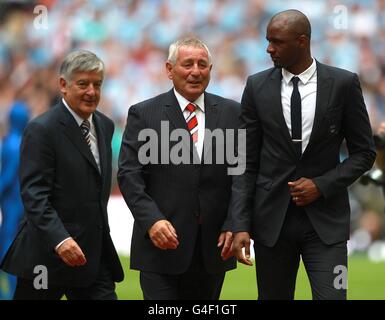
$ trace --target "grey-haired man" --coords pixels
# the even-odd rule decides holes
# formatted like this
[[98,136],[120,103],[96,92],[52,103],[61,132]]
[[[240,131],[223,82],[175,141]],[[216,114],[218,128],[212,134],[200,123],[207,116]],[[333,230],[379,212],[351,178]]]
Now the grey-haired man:
[[[232,177],[226,173],[230,163],[216,161],[217,152],[223,151],[225,143],[217,141],[207,148],[208,135],[206,131],[216,131],[236,130],[238,126],[239,103],[204,91],[209,84],[212,65],[210,52],[203,42],[195,38],[185,38],[177,41],[170,45],[168,58],[165,64],[168,78],[172,81],[174,88],[167,92],[133,106],[129,110],[119,158],[118,182],[123,196],[135,219],[131,248],[131,269],[140,270],[140,281],[144,299],[151,300],[215,300],[219,299],[226,271],[236,268],[235,259],[231,257],[231,217],[227,214],[231,190]],[[170,141],[169,146],[163,147],[161,143],[155,145],[155,153],[170,155],[170,162],[162,163],[153,162],[145,163],[140,161],[142,147],[146,144],[139,136],[146,130],[152,130],[162,140],[171,133],[182,132],[187,133],[187,138],[183,144],[188,146],[187,159],[186,163],[173,163],[172,151],[178,141]],[[165,123],[169,125],[169,130],[161,130]],[[214,161],[205,161],[210,153]],[[193,161],[195,153],[199,161]]]
[[20,163],[20,178],[21,192],[25,213],[17,235],[2,263],[1,268],[18,277],[14,299],[59,299],[64,295],[69,299],[116,299],[115,282],[123,280],[123,271],[109,233],[107,213],[107,202],[110,194],[111,174],[111,140],[115,125],[111,120],[96,110],[99,102],[104,72],[104,64],[96,55],[88,51],[74,51],[67,55],[62,64],[60,71],[60,90],[63,98],[60,103],[29,123],[24,132],[21,148]]

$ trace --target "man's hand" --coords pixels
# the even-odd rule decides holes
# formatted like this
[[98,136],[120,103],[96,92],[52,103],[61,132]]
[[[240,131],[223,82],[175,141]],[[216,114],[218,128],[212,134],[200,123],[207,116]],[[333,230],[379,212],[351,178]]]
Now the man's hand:
[[292,182],[288,182],[288,187],[289,185],[291,195],[295,204],[298,206],[305,206],[313,202],[321,196],[321,192],[311,179],[305,178],[301,178]]
[[70,238],[66,240],[56,249],[57,253],[63,261],[65,263],[69,266],[73,267],[85,265],[87,261],[86,260],[85,256],[80,248],[74,239]]
[[179,244],[177,237],[176,231],[172,225],[168,220],[159,220],[150,228],[148,232],[151,240],[155,246],[159,248],[164,250],[169,249],[176,249]]
[[233,256],[232,249],[231,251],[233,238],[232,236],[232,232],[228,231],[224,231],[226,232],[221,232],[221,233],[218,239],[218,243],[217,246],[220,247],[223,245],[222,251],[221,252],[221,256],[222,260],[226,260],[232,256]]
[[[235,235],[232,246],[233,253],[239,262],[244,264],[247,265],[251,266],[253,265],[250,259],[250,236],[248,232],[237,232],[239,233],[235,233]],[[243,248],[245,248],[245,256],[243,253]]]

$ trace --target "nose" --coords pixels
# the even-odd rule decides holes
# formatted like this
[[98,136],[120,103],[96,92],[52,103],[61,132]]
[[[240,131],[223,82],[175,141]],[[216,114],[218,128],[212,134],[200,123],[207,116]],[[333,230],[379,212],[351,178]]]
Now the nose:
[[191,74],[197,76],[201,73],[200,72],[198,64],[194,64],[191,70]]
[[269,43],[266,50],[268,52],[266,53],[272,54],[274,51],[274,49],[271,43],[269,41]]
[[95,95],[96,90],[93,84],[91,82],[87,88],[86,94],[91,96]]

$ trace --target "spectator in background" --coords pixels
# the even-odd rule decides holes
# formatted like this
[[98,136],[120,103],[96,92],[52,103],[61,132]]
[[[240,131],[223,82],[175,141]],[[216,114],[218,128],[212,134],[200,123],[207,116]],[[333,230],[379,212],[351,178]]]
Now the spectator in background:
[[[27,105],[21,101],[15,101],[10,111],[9,115],[8,132],[2,141],[1,156],[0,189],[0,198],[1,212],[2,216],[0,230],[0,261],[3,259],[5,254],[16,235],[16,231],[23,214],[23,206],[20,194],[19,173],[19,154],[22,135],[24,129],[29,119],[29,111]],[[0,291],[0,299],[8,300],[12,298],[16,285],[16,277],[0,271],[1,282]]]

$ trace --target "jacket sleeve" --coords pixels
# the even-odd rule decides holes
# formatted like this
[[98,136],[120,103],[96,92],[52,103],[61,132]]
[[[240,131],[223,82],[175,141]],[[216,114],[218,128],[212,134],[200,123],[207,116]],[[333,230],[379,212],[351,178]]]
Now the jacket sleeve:
[[140,148],[145,142],[138,139],[140,131],[146,128],[144,119],[141,118],[140,110],[133,106],[129,109],[126,126],[123,136],[119,157],[118,182],[121,192],[135,220],[143,231],[143,236],[147,236],[147,232],[154,223],[162,219],[166,219],[159,209],[155,202],[146,191],[146,184],[144,178],[145,165],[140,162],[139,156]]
[[21,195],[26,214],[28,220],[38,231],[43,240],[49,247],[53,249],[63,240],[70,237],[63,224],[57,212],[53,207],[51,203],[51,199],[55,173],[55,153],[52,138],[47,129],[42,125],[32,121],[25,129],[20,151],[20,181]]
[[262,131],[253,96],[252,81],[249,77],[242,98],[241,104],[240,129],[246,129],[246,149],[239,148],[239,159],[245,162],[245,172],[237,176],[233,176],[232,195],[230,207],[232,214],[232,232],[238,232],[245,231],[250,233],[252,212],[252,203],[255,191],[255,181],[259,167],[260,149],[262,138]]
[[371,168],[374,162],[376,155],[374,145],[372,132],[359,81],[357,75],[353,74],[347,93],[346,105],[344,107],[342,127],[343,133],[346,143],[349,155],[344,161],[331,170],[320,176],[312,179],[320,190],[324,197],[327,198],[345,189],[357,179],[365,172]]

